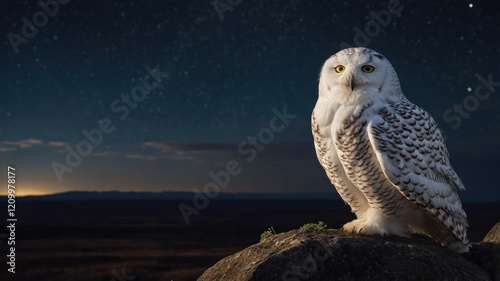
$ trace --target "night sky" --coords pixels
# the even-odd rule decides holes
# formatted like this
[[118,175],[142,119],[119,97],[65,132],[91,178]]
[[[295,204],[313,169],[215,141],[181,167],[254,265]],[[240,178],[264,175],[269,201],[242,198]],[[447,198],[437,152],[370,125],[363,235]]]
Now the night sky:
[[17,195],[44,194],[74,190],[171,191],[190,191],[200,189],[213,180],[208,173],[227,169],[228,163],[237,164],[239,173],[232,176],[224,192],[335,192],[315,156],[310,127],[310,115],[317,98],[318,74],[324,61],[345,46],[367,46],[386,56],[398,72],[405,95],[432,115],[445,133],[452,164],[468,189],[460,195],[465,200],[500,200],[497,177],[500,165],[500,5],[494,1],[308,1],[304,0],[254,1],[247,0],[193,1],[97,1],[58,0],[57,9],[53,2],[44,0],[48,5],[43,7],[35,1],[2,1],[0,5],[2,40],[0,65],[0,162],[5,172],[0,174],[0,194],[6,194],[7,165],[14,165],[17,173]]

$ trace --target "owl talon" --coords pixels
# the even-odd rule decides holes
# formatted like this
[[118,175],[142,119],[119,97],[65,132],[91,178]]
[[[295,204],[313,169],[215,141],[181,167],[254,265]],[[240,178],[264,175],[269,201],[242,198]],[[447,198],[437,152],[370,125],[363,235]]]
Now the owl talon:
[[342,229],[343,233],[348,234],[359,234],[359,225],[363,223],[363,221],[357,219],[343,225]]
[[385,236],[389,233],[388,232],[387,230],[369,222],[365,220],[356,219],[346,224],[342,227],[342,231],[346,234],[363,235],[376,235]]

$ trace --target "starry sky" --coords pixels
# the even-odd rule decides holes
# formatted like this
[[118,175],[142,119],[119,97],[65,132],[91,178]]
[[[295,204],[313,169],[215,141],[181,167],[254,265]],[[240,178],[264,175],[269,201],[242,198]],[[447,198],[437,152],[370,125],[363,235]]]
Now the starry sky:
[[0,162],[5,172],[0,174],[0,194],[6,194],[7,165],[16,167],[17,195],[46,194],[75,190],[184,191],[201,190],[220,171],[234,171],[223,192],[335,192],[317,160],[310,131],[310,115],[316,101],[319,69],[328,57],[346,46],[365,46],[378,51],[389,59],[398,73],[405,96],[432,114],[446,136],[452,163],[468,190],[460,195],[465,200],[500,200],[496,177],[500,166],[500,40],[499,5],[493,1],[316,1],[294,0],[262,1],[240,0],[150,1],[112,1],[44,0],[41,5],[35,1],[4,1],[0,4],[2,40],[0,62]]

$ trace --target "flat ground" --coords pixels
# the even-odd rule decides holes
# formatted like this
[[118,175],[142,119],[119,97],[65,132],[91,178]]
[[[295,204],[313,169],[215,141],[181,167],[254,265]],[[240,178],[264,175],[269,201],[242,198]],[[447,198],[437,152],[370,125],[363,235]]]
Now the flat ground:
[[[340,228],[342,224],[354,218],[349,209],[342,201],[213,201],[186,225],[178,209],[179,201],[82,201],[24,202],[17,200],[16,249],[16,275],[8,274],[6,264],[7,244],[4,238],[0,246],[0,280],[6,280],[99,281],[145,280],[168,281],[195,280],[206,269],[222,258],[258,242],[261,233],[272,226],[278,233],[297,228],[306,223],[323,220],[330,228]],[[494,203],[464,204],[471,225],[469,235],[470,241],[479,241],[494,224],[500,220],[500,206]],[[6,210],[5,202],[1,202],[0,210]],[[6,233],[5,228],[0,233]]]

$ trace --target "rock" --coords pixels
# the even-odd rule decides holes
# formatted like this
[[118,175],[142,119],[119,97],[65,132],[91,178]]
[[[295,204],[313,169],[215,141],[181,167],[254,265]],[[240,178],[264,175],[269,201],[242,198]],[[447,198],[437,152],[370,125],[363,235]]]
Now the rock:
[[489,242],[493,243],[500,244],[500,223],[496,223],[493,227],[486,235],[483,240],[483,242]]
[[478,243],[473,243],[473,247],[469,253],[464,254],[464,257],[468,260],[476,264],[484,270],[490,276],[491,280],[496,281],[500,281],[500,244],[495,244],[487,242],[482,242]]
[[[474,243],[469,253],[461,255],[441,246],[426,236],[415,236],[411,238],[391,237],[384,238],[378,237],[344,235],[340,230],[329,229],[322,232],[308,233],[295,230],[275,235],[221,260],[203,274],[197,281],[285,281],[316,280],[320,281],[377,280],[437,280],[441,281],[476,280],[500,280],[499,265],[500,245],[488,243]],[[486,265],[490,275],[477,264]]]

